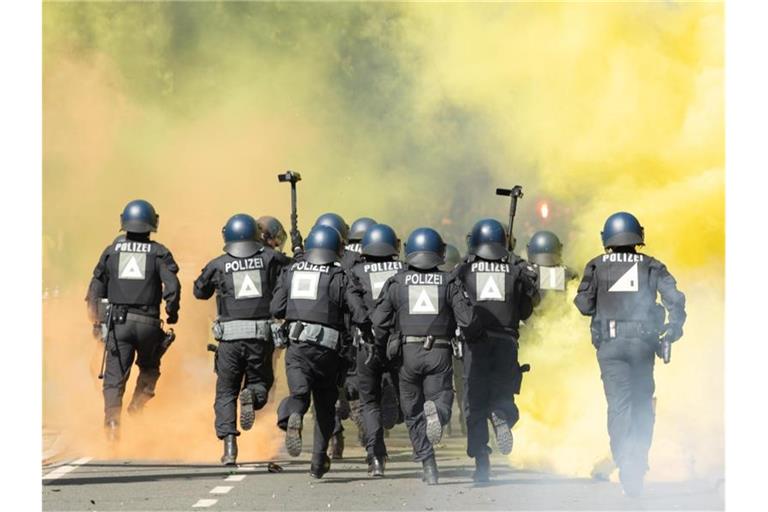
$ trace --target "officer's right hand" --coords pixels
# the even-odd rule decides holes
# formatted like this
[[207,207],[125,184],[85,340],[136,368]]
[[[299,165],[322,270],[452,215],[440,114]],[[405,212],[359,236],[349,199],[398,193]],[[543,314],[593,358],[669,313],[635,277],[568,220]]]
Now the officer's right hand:
[[92,334],[95,339],[100,340],[102,339],[102,327],[100,323],[94,323],[92,326]]
[[172,324],[176,324],[178,321],[178,312],[173,312],[175,313],[168,313],[166,323],[170,325]]
[[303,248],[303,239],[300,233],[297,228],[297,230],[291,232],[291,239],[292,249]]
[[665,327],[665,331],[663,337],[664,340],[672,343],[680,339],[683,334],[683,330],[681,326],[674,324],[667,324]]

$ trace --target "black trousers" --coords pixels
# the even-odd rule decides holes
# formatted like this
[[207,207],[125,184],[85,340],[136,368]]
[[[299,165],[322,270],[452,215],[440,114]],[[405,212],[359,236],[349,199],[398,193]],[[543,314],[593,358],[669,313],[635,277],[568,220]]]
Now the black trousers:
[[452,352],[451,347],[435,346],[430,350],[426,350],[421,343],[403,343],[403,359],[399,374],[399,382],[401,406],[413,448],[415,461],[422,461],[434,455],[433,447],[426,437],[426,422],[423,410],[424,401],[434,401],[441,423],[445,426],[450,420],[454,395],[452,385]]
[[373,457],[387,457],[387,451],[384,439],[384,431],[381,413],[382,391],[385,380],[390,380],[388,384],[393,385],[397,390],[398,380],[396,372],[392,371],[387,362],[376,359],[368,365],[364,364],[367,355],[365,350],[359,350],[357,357],[357,380],[362,418],[366,433],[365,446],[369,461]]
[[492,451],[488,448],[489,434],[488,419],[492,411],[499,410],[504,413],[510,428],[519,420],[519,412],[513,397],[519,390],[519,368],[517,343],[514,337],[492,337],[466,343],[463,362],[464,370],[464,402],[467,431],[467,453],[470,458]]
[[305,415],[309,408],[311,401],[314,405],[315,426],[314,433],[313,460],[319,460],[326,453],[330,439],[334,431],[335,403],[338,397],[337,379],[340,368],[340,358],[337,352],[310,343],[300,342],[291,342],[286,350],[285,360],[287,381],[290,394],[279,403],[277,426],[286,431],[289,416],[296,412]]
[[160,362],[159,347],[165,335],[160,327],[132,321],[126,321],[120,324],[115,324],[109,335],[108,345],[110,349],[107,354],[103,383],[103,392],[105,411],[105,423],[120,420],[123,397],[133,364],[135,359],[140,371],[132,399],[132,403],[140,406],[155,395],[155,386],[160,375]]
[[273,343],[265,340],[247,339],[220,342],[215,356],[217,380],[214,406],[216,435],[220,440],[230,434],[239,435],[237,428],[237,402],[240,391],[246,386],[253,391],[255,410],[261,409],[267,403],[269,391],[274,383],[272,356],[274,349]]
[[649,343],[638,338],[626,339],[617,338],[600,344],[597,355],[608,406],[607,423],[611,449],[615,464],[621,469],[645,472],[648,468],[648,452],[651,446],[655,416],[653,405],[653,396],[655,389],[653,374],[655,358],[655,348]]

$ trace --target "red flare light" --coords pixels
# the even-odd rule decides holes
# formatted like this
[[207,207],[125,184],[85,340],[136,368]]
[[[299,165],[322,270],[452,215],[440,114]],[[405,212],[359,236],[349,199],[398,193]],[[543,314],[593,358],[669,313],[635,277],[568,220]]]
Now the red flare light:
[[547,219],[549,215],[549,209],[548,204],[545,202],[540,204],[539,210],[540,216],[541,214],[542,219]]

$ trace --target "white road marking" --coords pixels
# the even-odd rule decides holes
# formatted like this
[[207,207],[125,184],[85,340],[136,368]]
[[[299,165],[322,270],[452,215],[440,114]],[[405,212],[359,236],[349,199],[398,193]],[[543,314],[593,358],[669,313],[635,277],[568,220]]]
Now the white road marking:
[[83,457],[74,461],[69,464],[59,467],[48,473],[41,478],[44,480],[53,480],[59,478],[72,471],[76,469],[80,466],[88,463],[93,457]]
[[224,480],[226,481],[237,482],[241,481],[245,479],[246,475],[230,475]]
[[193,506],[193,508],[206,508],[211,506],[215,504],[219,500],[213,499],[199,499]]
[[215,486],[210,492],[210,494],[225,494],[229,492],[233,489],[233,486]]

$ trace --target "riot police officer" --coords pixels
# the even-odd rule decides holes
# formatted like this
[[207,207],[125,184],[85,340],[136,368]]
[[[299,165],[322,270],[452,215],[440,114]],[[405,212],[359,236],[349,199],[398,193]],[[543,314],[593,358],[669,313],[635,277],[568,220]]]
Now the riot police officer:
[[[91,319],[103,323],[106,356],[103,386],[105,409],[105,425],[109,439],[117,440],[118,436],[123,394],[135,358],[140,370],[133,396],[128,408],[129,414],[141,411],[146,402],[154,396],[156,384],[160,375],[160,360],[167,346],[163,343],[166,338],[160,317],[160,302],[164,299],[167,324],[177,323],[181,288],[177,277],[178,267],[170,251],[163,245],[150,239],[150,233],[157,231],[159,216],[152,205],[144,200],[133,200],[126,205],[121,216],[121,230],[125,232],[104,249],[94,270],[86,299]],[[108,312],[105,318],[99,318],[99,304],[102,299],[108,299]]]
[[[357,350],[357,381],[360,398],[362,420],[364,425],[365,441],[369,476],[378,477],[383,476],[387,454],[384,438],[384,429],[393,427],[398,418],[398,403],[396,393],[397,379],[396,375],[397,369],[387,361],[383,354],[375,354],[371,352],[378,349],[373,345],[364,345]],[[362,240],[361,248],[363,261],[356,264],[351,270],[351,274],[364,292],[364,299],[369,311],[373,310],[386,281],[392,276],[404,271],[404,263],[398,260],[400,242],[392,228],[384,224],[375,224],[368,227]]]
[[[462,435],[466,435],[466,425],[463,408],[464,400],[463,377],[463,355],[455,354],[453,360],[453,383],[459,416],[459,422]],[[462,257],[457,247],[451,244],[446,244],[446,251],[445,262],[438,267],[441,271],[448,272],[452,272],[462,261]],[[450,421],[446,428],[448,436],[452,436],[452,429]],[[458,339],[453,341],[458,344]]]
[[349,269],[360,260],[360,255],[359,251],[352,250],[353,248],[348,247],[350,227],[341,216],[335,213],[330,212],[320,215],[315,222],[314,226],[322,225],[331,227],[337,230],[341,236],[344,248],[340,264],[345,270]]
[[276,251],[282,252],[287,238],[287,234],[282,224],[277,218],[270,216],[261,216],[256,221],[258,224],[261,236],[261,242]]
[[527,258],[537,271],[538,277],[537,282],[542,294],[546,293],[550,290],[558,292],[565,292],[568,281],[576,277],[574,273],[562,263],[562,243],[554,232],[544,230],[535,232],[527,245]]
[[224,449],[221,462],[226,465],[235,465],[237,456],[237,436],[236,413],[238,396],[240,404],[240,423],[243,430],[250,430],[255,419],[255,412],[265,406],[274,380],[272,362],[273,346],[271,336],[270,300],[279,274],[284,265],[285,256],[263,245],[259,225],[249,214],[236,214],[230,218],[222,229],[224,253],[208,263],[194,283],[195,298],[206,300],[216,294],[217,318],[213,326],[214,337],[219,342],[215,358],[217,381],[214,407],[216,436],[223,441]]
[[[359,407],[357,384],[356,357],[356,349],[352,342],[352,335],[349,324],[343,333],[345,340],[342,356],[342,363],[343,367],[341,388],[336,406],[334,434],[331,440],[329,452],[333,459],[342,459],[345,445],[344,432],[342,421],[351,417],[357,425],[358,431],[358,438],[362,441],[364,436]],[[357,263],[361,261],[361,257],[358,243],[349,244],[350,228],[342,217],[335,213],[329,212],[321,215],[316,219],[315,226],[322,225],[332,227],[340,233],[344,246],[343,254],[340,261],[341,267],[345,270],[349,270]],[[364,230],[367,225],[366,219],[357,223],[355,236],[363,237],[357,233]]]
[[478,317],[485,329],[483,337],[467,336],[464,363],[465,408],[468,434],[467,455],[475,459],[476,468],[474,479],[479,482],[489,481],[490,475],[488,418],[492,423],[499,451],[503,454],[510,454],[513,442],[511,429],[520,417],[513,396],[519,393],[523,370],[518,360],[519,323],[528,317],[539,300],[535,270],[522,260],[514,260],[507,249],[507,237],[503,225],[494,219],[482,219],[475,224],[470,235],[471,256],[455,270],[457,278],[464,285]]
[[368,314],[360,292],[338,263],[343,249],[343,241],[337,229],[322,225],[313,227],[305,243],[304,261],[293,262],[281,275],[271,303],[271,312],[277,319],[285,319],[288,343],[285,359],[289,394],[278,406],[278,427],[286,431],[285,444],[290,456],[301,454],[303,419],[312,399],[315,417],[314,442],[310,473],[315,478],[320,478],[330,469],[330,459],[326,453],[334,428],[335,403],[337,399],[339,374],[342,368],[340,353],[345,325],[345,314],[349,313],[352,324],[360,327],[362,333],[370,333]]
[[[385,284],[372,317],[376,342],[381,346],[387,346],[387,356],[391,359],[402,358],[399,379],[401,405],[413,448],[415,460],[422,462],[424,472],[423,479],[430,485],[438,484],[438,473],[433,446],[441,440],[444,425],[450,421],[453,400],[451,340],[455,334],[457,324],[473,337],[480,337],[482,332],[462,284],[436,267],[444,263],[445,245],[440,235],[431,228],[418,228],[411,233],[405,245],[407,270],[392,277]],[[398,331],[401,336],[390,342],[391,333]]]
[[345,248],[346,250],[358,253],[362,253],[362,245],[361,243],[365,234],[369,228],[378,223],[374,219],[367,217],[362,217],[354,220],[349,229],[348,238],[348,242]]
[[[675,280],[662,262],[650,256],[636,251],[636,247],[644,245],[644,230],[635,216],[626,212],[617,212],[607,218],[601,235],[605,252],[587,263],[574,303],[581,313],[592,318],[593,342],[597,348],[597,356],[608,406],[608,428],[612,456],[620,472],[620,478],[625,494],[635,496],[642,493],[644,476],[648,468],[648,452],[651,444],[654,421],[653,397],[655,386],[653,377],[654,355],[659,346],[659,335],[668,344],[682,337],[685,318],[685,296],[677,288]],[[660,294],[662,306],[656,302]]]

